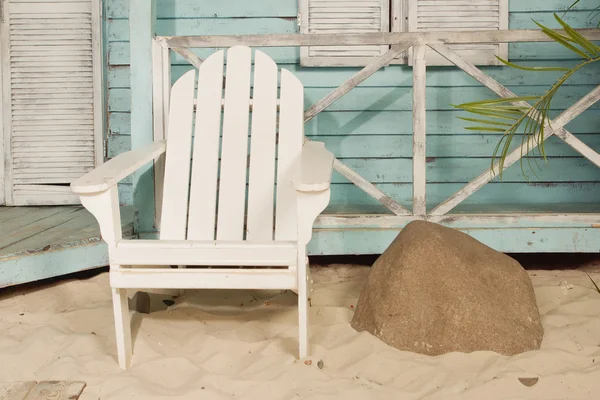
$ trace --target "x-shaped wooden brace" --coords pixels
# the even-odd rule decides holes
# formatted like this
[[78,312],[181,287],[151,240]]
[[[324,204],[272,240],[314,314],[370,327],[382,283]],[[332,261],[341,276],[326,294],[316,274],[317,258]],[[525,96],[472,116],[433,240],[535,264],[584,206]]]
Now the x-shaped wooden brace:
[[[569,132],[563,127],[600,99],[600,86],[598,86],[555,119],[546,121],[542,142],[554,134],[595,164],[600,167],[600,155]],[[506,98],[517,97],[517,95],[483,72],[473,64],[461,58],[458,54],[442,44],[428,44],[431,48],[500,96]],[[492,169],[488,169],[469,183],[464,187],[432,210],[430,215],[444,215],[454,208],[472,194],[492,180]],[[530,139],[505,157],[504,168],[508,167],[520,159],[523,155],[535,148],[539,143],[534,142]],[[529,108],[525,112],[535,118],[536,113],[529,111],[533,108],[526,101],[513,102],[517,106]],[[494,169],[499,168],[499,163],[495,163]]]

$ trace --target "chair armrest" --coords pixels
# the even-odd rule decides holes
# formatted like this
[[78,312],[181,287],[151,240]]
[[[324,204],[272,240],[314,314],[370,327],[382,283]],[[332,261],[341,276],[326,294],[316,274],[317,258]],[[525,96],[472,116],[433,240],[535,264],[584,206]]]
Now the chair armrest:
[[166,141],[157,141],[138,149],[126,152],[120,154],[71,183],[71,189],[74,193],[81,194],[86,194],[103,192],[109,189],[123,179],[147,163],[153,160],[166,151]]
[[296,190],[302,192],[321,192],[330,188],[334,158],[333,154],[326,149],[324,143],[313,141],[307,141],[303,146],[299,164],[293,184]]

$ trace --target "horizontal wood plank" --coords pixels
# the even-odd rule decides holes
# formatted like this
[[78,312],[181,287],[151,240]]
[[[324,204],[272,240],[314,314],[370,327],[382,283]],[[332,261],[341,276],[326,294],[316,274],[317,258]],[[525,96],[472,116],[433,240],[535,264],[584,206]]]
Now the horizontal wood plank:
[[124,268],[111,272],[110,281],[112,287],[134,288],[201,289],[297,289],[297,272],[293,269],[184,269],[168,270],[156,268],[151,269],[147,268]]
[[112,262],[121,265],[209,265],[234,266],[238,265],[255,266],[292,266],[296,264],[297,244],[293,242],[245,242],[223,241],[165,240],[158,241],[152,240],[121,240],[112,255]]
[[[295,17],[297,13],[297,7],[296,2],[276,0],[264,0],[257,2],[249,2],[245,0],[230,0],[226,2],[213,2],[210,7],[199,6],[197,0],[177,0],[177,7],[172,7],[172,0],[158,0],[156,7],[157,17],[161,19],[188,18],[224,18],[247,17],[251,18],[262,17]],[[541,2],[537,0],[522,0],[510,3],[510,12],[515,13],[532,13],[561,11],[566,9],[569,5],[563,0],[548,0]],[[110,0],[108,4],[107,17],[113,19],[126,19],[129,14],[129,5],[127,0]],[[582,0],[572,10],[594,11],[597,4],[596,0]]]
[[[374,88],[364,87],[357,87],[329,107],[328,111],[407,111],[412,110],[412,89],[397,87]],[[496,99],[495,95],[486,88],[482,87],[457,88],[430,88],[427,92],[427,110],[431,111],[446,110],[453,110],[452,105],[477,100]],[[577,99],[582,97],[595,87],[595,85],[564,86],[554,97],[552,104],[553,110],[563,110],[569,107]],[[113,89],[109,91],[108,106],[110,112],[129,112],[131,107],[131,93],[129,89]],[[328,94],[331,90],[327,88],[305,88],[305,105],[313,104]],[[541,95],[548,89],[544,87],[520,85],[508,87],[519,96]],[[600,109],[600,104],[596,104],[590,109]]]

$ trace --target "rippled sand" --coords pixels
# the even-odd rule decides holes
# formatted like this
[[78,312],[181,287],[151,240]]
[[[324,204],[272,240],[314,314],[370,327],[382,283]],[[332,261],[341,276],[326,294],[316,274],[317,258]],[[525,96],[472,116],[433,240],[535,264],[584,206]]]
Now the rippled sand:
[[[485,351],[469,354],[452,353],[436,358],[395,350],[366,333],[359,334],[349,326],[355,304],[368,272],[366,267],[337,265],[325,268],[313,268],[315,290],[312,300],[312,365],[297,360],[296,296],[292,292],[254,291],[188,291],[169,308],[163,301],[171,298],[165,295],[151,295],[151,314],[133,314],[134,354],[131,369],[123,372],[117,365],[110,293],[106,273],[84,280],[72,280],[30,288],[0,292],[0,382],[55,380],[82,380],[88,382],[81,399],[335,399],[591,399],[596,399],[600,392],[600,298],[585,273],[578,271],[530,271],[545,329],[545,337],[541,350],[509,358]],[[524,386],[518,378],[540,378],[534,386]],[[323,369],[318,369],[317,360],[323,360]],[[591,274],[600,283],[600,274]]]

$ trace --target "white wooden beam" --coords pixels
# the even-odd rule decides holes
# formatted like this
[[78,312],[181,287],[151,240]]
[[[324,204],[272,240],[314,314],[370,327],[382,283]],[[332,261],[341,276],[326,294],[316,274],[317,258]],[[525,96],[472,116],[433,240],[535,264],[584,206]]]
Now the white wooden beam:
[[406,208],[396,202],[390,197],[370,182],[337,159],[335,159],[333,166],[338,172],[352,182],[352,183],[386,207],[397,215],[409,215],[410,211]]
[[[245,45],[253,47],[319,46],[382,45],[397,44],[405,42],[415,44],[448,43],[464,44],[479,43],[549,42],[554,41],[537,28],[529,30],[491,30],[469,31],[431,32],[387,32],[336,35],[328,34],[273,34],[251,35],[210,35],[188,36],[163,36],[158,38],[170,47],[187,47],[196,48],[229,47],[237,45]],[[590,40],[600,40],[600,28],[578,30],[582,35]],[[556,30],[556,32],[564,34],[565,30]]]
[[567,144],[597,166],[600,167],[600,154],[594,150],[584,143],[570,132],[563,128],[557,131],[555,131],[555,135],[561,139]]
[[[500,96],[505,98],[516,97],[517,95],[484,73],[473,64],[463,59],[455,52],[443,45],[438,44],[434,44],[429,46],[481,83]],[[555,128],[554,133],[581,154],[596,165],[600,167],[600,154],[599,154],[577,138],[563,127],[560,129]],[[532,109],[529,103],[523,101],[514,104]],[[556,127],[554,123],[550,121],[552,127]],[[529,114],[534,117],[538,113]]]
[[412,52],[413,58],[413,214],[420,216],[426,215],[426,56],[426,45],[415,45]]
[[187,48],[183,47],[173,47],[172,50],[180,55],[196,68],[199,68],[201,64],[202,64],[204,60],[197,56],[197,55]]
[[384,66],[388,65],[395,58],[410,47],[410,43],[403,43],[403,44],[392,46],[391,49],[384,54],[376,58],[361,70],[324,97],[311,106],[304,114],[304,121],[305,123],[311,120],[319,113],[328,107],[351,90],[357,86]]
[[256,242],[216,241],[172,240],[121,240],[110,254],[111,264],[128,265],[215,265],[226,266],[236,265],[255,266],[296,266],[297,244],[294,242]]
[[564,212],[542,212],[526,213],[520,212],[504,213],[467,213],[423,216],[409,215],[404,216],[379,214],[321,214],[317,219],[314,226],[315,230],[342,229],[400,229],[410,222],[417,220],[425,220],[456,228],[499,228],[522,227],[534,228],[543,227],[567,227],[600,228],[600,213]]
[[179,269],[149,268],[122,268],[110,273],[110,283],[112,288],[143,289],[277,289],[297,289],[297,273],[295,269]]
[[[505,98],[518,97],[514,93],[484,73],[471,63],[464,60],[455,52],[443,45],[433,43],[430,47],[500,96]],[[545,140],[557,131],[566,132],[563,127],[569,122],[596,102],[600,97],[600,87],[597,87],[573,105],[556,119],[547,121],[544,140]],[[442,215],[447,213],[487,183],[492,180],[492,167],[473,180],[460,190],[432,210],[431,215]],[[533,139],[529,139],[516,149],[507,155],[504,162],[505,169],[517,161],[524,155],[540,144]],[[531,108],[529,103],[522,101],[513,103],[519,106]],[[499,163],[495,163],[493,170],[499,169]],[[535,113],[530,114],[535,117]]]
[[[327,95],[318,101],[305,112],[304,117],[304,123],[308,122],[321,112],[361,83],[378,70],[389,63],[400,54],[410,47],[410,44],[393,45],[390,50],[381,56],[376,58],[357,73]],[[370,196],[374,198],[391,211],[398,215],[409,214],[410,211],[396,202],[380,190],[374,185],[337,159],[334,159],[334,168],[341,174]]]

